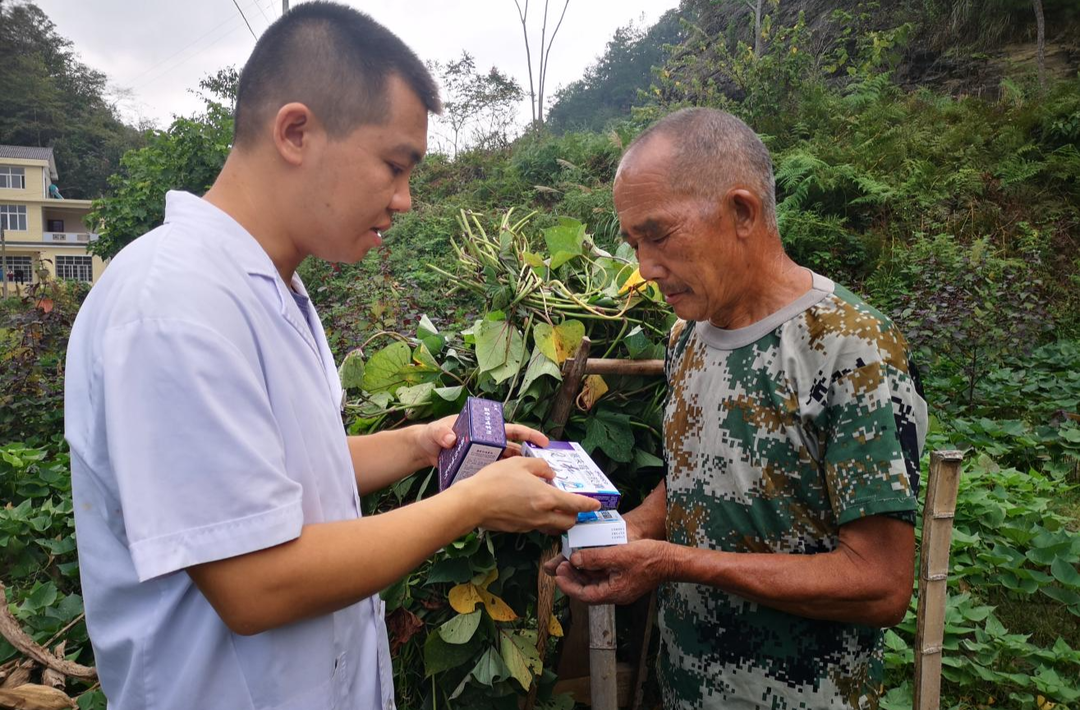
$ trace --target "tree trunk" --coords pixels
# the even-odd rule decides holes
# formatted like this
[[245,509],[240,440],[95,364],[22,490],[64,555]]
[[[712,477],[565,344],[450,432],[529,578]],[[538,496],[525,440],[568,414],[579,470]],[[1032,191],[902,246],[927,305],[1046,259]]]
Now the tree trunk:
[[1041,90],[1045,91],[1046,84],[1045,77],[1045,21],[1042,0],[1032,0],[1037,22],[1037,68],[1039,85]]
[[761,25],[763,4],[764,0],[757,0],[755,11],[755,37],[754,48],[755,58],[760,58],[761,54]]

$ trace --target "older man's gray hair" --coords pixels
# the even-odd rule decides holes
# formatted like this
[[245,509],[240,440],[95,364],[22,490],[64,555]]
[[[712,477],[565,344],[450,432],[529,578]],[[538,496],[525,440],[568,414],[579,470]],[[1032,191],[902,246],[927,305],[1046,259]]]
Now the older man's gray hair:
[[775,184],[771,157],[766,147],[756,133],[740,119],[726,112],[709,108],[685,108],[668,115],[651,126],[637,137],[627,150],[623,160],[637,147],[658,136],[666,137],[674,146],[671,180],[671,188],[679,193],[717,200],[736,184],[744,185],[755,192],[761,201],[765,221],[775,232],[776,224]]

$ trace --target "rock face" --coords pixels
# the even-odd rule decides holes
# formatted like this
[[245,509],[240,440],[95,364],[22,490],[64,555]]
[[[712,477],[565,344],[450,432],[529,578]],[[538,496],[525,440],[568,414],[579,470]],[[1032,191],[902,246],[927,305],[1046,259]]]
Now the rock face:
[[[931,86],[955,95],[966,94],[985,95],[998,92],[1003,77],[1036,71],[1035,16],[1029,3],[1013,3],[1003,10],[1001,0],[975,0],[963,4],[939,0],[882,0],[874,6],[864,0],[782,0],[774,7],[771,0],[763,0],[763,12],[771,16],[774,27],[794,25],[801,13],[814,38],[809,49],[829,46],[842,34],[846,23],[838,13],[855,17],[861,30],[888,30],[909,22],[913,29],[894,76],[903,87]],[[1080,5],[1044,0],[1047,31],[1045,51],[1047,77],[1068,77],[1080,70]],[[681,13],[716,41],[722,38],[731,46],[739,40],[752,44],[753,15],[747,0],[683,0]],[[715,76],[723,91],[738,100],[736,87]]]

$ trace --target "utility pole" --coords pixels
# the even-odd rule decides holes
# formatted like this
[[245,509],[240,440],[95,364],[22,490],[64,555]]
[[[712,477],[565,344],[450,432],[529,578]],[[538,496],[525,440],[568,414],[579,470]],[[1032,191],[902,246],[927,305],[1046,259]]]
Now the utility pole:
[[289,0],[282,0],[282,14],[288,13],[289,9]]
[[2,298],[8,297],[7,276],[7,270],[8,266],[6,256],[6,247],[5,230],[3,224],[0,224],[0,281],[2,281]]

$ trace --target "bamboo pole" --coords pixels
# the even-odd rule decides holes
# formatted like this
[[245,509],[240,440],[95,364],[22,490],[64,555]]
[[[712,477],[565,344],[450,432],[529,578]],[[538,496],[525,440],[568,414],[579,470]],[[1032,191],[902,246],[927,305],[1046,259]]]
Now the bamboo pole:
[[[592,342],[585,337],[574,357],[563,364],[563,382],[556,394],[549,420],[549,431],[552,438],[557,439],[561,437],[585,374],[658,376],[663,374],[663,360],[643,360],[639,361],[588,357]],[[595,710],[616,710],[618,703],[615,615],[614,604],[588,606],[589,630],[589,668],[591,704]],[[539,623],[546,624],[547,618],[540,618]],[[637,684],[641,683],[639,668]],[[654,613],[654,607],[650,605],[650,613]],[[573,620],[580,621],[576,614]]]
[[933,451],[923,515],[915,655],[914,710],[938,710],[940,703],[940,690],[950,544],[963,453],[955,450]]
[[591,707],[595,710],[617,710],[618,704],[616,665],[616,638],[614,605],[607,604],[589,606],[590,675]]

